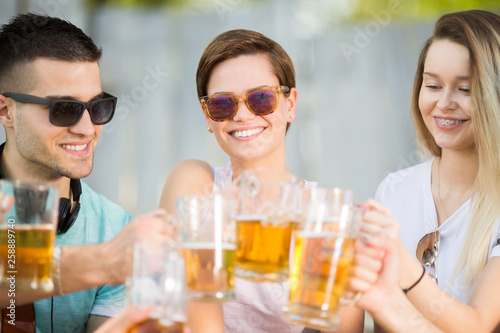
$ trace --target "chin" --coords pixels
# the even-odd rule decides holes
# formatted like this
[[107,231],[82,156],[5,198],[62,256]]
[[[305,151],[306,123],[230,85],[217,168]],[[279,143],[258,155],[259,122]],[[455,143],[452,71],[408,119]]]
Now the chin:
[[84,168],[79,168],[78,169],[74,168],[65,172],[65,176],[72,179],[79,179],[87,177],[91,173],[92,169],[92,166]]

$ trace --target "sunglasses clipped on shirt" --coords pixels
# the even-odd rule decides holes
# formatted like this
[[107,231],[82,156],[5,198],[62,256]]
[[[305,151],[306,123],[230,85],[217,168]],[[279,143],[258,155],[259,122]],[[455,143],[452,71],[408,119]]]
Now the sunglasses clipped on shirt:
[[53,125],[61,127],[69,127],[78,123],[82,116],[85,110],[89,111],[91,120],[94,125],[103,125],[111,121],[114,115],[118,98],[107,93],[103,93],[103,97],[98,99],[87,102],[82,102],[73,100],[61,99],[47,99],[31,95],[19,93],[4,93],[2,95],[21,103],[45,105],[49,106],[49,120]]
[[279,102],[279,94],[289,92],[289,87],[285,86],[265,86],[252,89],[240,96],[237,96],[232,93],[218,93],[202,97],[199,99],[202,106],[212,120],[220,122],[232,119],[236,115],[238,108],[238,104],[240,100],[244,101],[250,111],[257,116],[262,116],[271,114],[276,110]]
[[[417,258],[420,262],[422,264],[427,267],[427,270],[435,282],[437,282],[437,271],[436,262],[438,257],[440,244],[441,235],[439,230],[433,230],[428,233],[421,238],[417,244],[416,253]],[[432,265],[434,265],[435,269],[434,275],[430,273]]]

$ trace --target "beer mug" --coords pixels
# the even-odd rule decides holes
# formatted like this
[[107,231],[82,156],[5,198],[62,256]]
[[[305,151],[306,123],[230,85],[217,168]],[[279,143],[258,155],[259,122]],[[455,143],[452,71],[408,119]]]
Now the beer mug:
[[266,282],[281,282],[287,280],[289,271],[290,244],[292,228],[296,219],[296,210],[298,203],[300,184],[297,178],[289,173],[270,170],[244,170],[239,181],[239,203],[237,221],[237,235],[235,275],[248,280]]
[[186,276],[189,299],[225,301],[234,299],[234,266],[236,230],[235,221],[236,197],[235,193],[229,189],[216,192],[210,195],[187,195],[177,198],[176,205],[176,215],[180,222],[181,238],[181,246],[186,264]]
[[155,332],[182,333],[186,317],[186,295],[184,267],[184,261],[178,249],[173,242],[163,241],[148,242],[143,241],[134,243],[132,253],[132,263],[127,280],[127,304],[138,306],[151,306],[150,318],[144,322],[138,324],[130,329],[129,333]]
[[334,215],[340,215],[340,211],[345,203],[349,207],[353,206],[353,192],[351,189],[339,187],[326,187],[313,185],[315,186],[301,187],[296,222],[293,227],[290,256],[291,264],[289,278],[291,284],[291,288],[295,288],[297,281],[297,272],[299,268],[298,266],[293,264],[298,262],[298,258],[295,257],[302,255],[301,251],[296,250],[297,241],[296,240],[298,231],[304,228],[305,222],[307,220],[314,220],[317,213],[318,213],[317,208],[320,203],[326,204],[332,209],[331,214]]
[[[330,201],[312,197],[302,209],[304,220],[303,224],[297,232],[295,237],[294,260],[290,277],[290,294],[288,304],[284,307],[282,315],[285,320],[312,328],[326,331],[335,330],[340,322],[337,313],[339,304],[350,304],[356,299],[343,297],[349,278],[354,259],[354,246],[358,233],[362,213],[362,209],[352,205],[352,196],[350,189],[341,190],[345,195],[342,199]],[[325,190],[318,189],[316,194],[327,194]]]
[[38,291],[49,292],[54,289],[53,276],[53,257],[59,198],[57,187],[44,184],[16,181],[0,180],[0,200],[3,208],[9,210],[0,212],[0,287],[7,287],[11,289],[15,286],[14,290],[25,291]]

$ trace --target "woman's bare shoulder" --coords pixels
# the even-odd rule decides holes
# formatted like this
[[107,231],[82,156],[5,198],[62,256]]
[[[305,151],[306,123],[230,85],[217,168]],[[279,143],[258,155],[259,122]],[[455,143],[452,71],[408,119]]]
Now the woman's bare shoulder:
[[175,206],[175,199],[179,196],[187,194],[191,194],[204,193],[208,194],[212,192],[213,184],[213,174],[211,166],[207,162],[194,159],[187,159],[176,164],[171,170],[164,186],[160,202],[160,207],[165,209],[171,213]]

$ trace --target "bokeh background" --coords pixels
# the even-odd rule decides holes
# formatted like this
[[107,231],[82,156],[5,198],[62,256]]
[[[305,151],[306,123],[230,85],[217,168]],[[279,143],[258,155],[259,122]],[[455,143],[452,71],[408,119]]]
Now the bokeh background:
[[417,147],[409,110],[413,77],[420,48],[431,33],[434,22],[442,13],[473,8],[500,12],[500,0],[231,0],[0,0],[0,24],[6,23],[14,14],[22,12],[37,12],[66,19],[80,27],[104,49],[101,67],[103,89],[119,97],[117,113],[113,121],[104,127],[96,153],[94,170],[86,180],[92,187],[136,215],[157,208],[164,182],[175,163],[187,158],[204,159],[214,165],[222,165],[228,160],[212,135],[208,134],[196,94],[195,73],[200,55],[211,39],[223,31],[240,28],[256,30],[280,43],[290,55],[297,70],[298,111],[287,137],[287,160],[290,170],[300,177],[327,186],[341,186],[353,188],[358,202],[374,195],[379,182],[390,172],[419,163],[422,157]]
[[120,97],[114,121],[104,127],[96,152],[94,170],[86,180],[92,187],[136,215],[157,208],[164,183],[172,167],[185,158],[203,159],[214,165],[222,165],[228,161],[212,134],[208,134],[196,94],[195,73],[200,55],[211,39],[223,31],[239,28],[256,30],[280,43],[290,55],[296,67],[298,96],[297,116],[287,135],[287,162],[290,170],[300,177],[327,186],[353,187],[358,203],[374,195],[380,181],[390,172],[413,165],[426,158],[417,146],[410,115],[410,104],[413,79],[420,48],[431,33],[434,22],[443,13],[469,9],[483,9],[500,13],[500,1],[495,0],[143,0],[0,0],[0,25],[8,22],[9,18],[20,12],[37,12],[66,19],[84,29],[104,51],[101,66],[103,90]]

